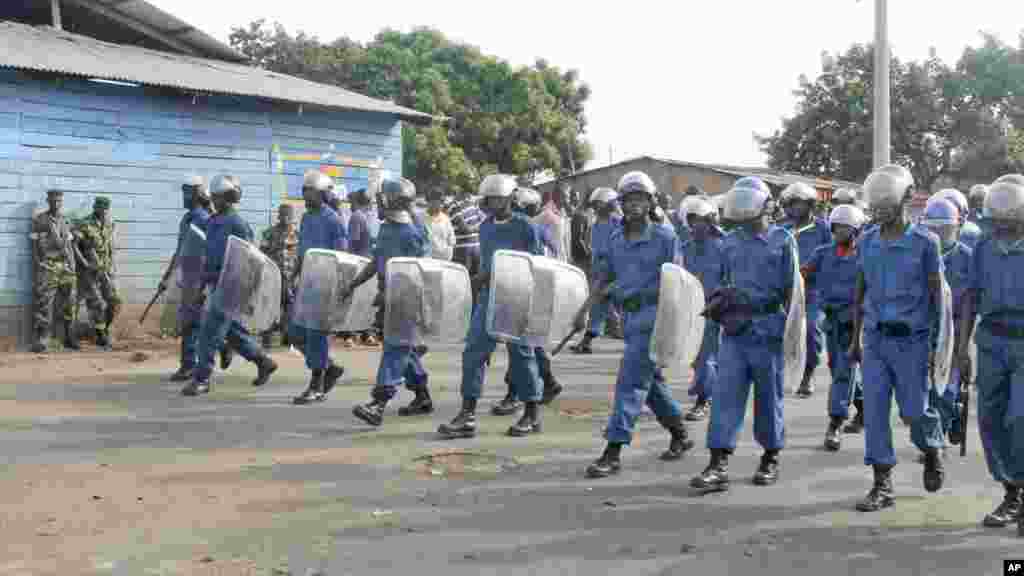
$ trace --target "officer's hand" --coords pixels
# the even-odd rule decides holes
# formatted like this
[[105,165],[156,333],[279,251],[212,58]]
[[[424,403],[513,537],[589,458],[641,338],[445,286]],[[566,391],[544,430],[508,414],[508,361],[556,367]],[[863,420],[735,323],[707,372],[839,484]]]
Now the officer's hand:
[[862,351],[860,343],[858,341],[854,341],[850,346],[848,352],[848,356],[851,362],[857,363],[861,362],[862,358]]

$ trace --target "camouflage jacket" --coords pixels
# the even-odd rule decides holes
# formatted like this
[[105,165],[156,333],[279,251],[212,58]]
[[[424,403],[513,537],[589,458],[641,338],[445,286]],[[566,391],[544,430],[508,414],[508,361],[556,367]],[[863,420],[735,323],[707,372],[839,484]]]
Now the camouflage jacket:
[[82,256],[100,271],[109,273],[113,272],[114,259],[113,254],[114,232],[114,224],[101,221],[96,218],[95,214],[90,214],[78,223],[75,234]]
[[69,221],[62,215],[53,218],[47,210],[33,217],[30,237],[32,241],[34,261],[36,265],[45,269],[54,270],[63,265],[69,271],[75,271],[76,265],[73,246],[74,236]]
[[294,269],[296,259],[298,242],[298,234],[296,226],[282,227],[279,223],[263,231],[261,236],[260,249],[277,264],[285,278],[290,278],[291,274]]

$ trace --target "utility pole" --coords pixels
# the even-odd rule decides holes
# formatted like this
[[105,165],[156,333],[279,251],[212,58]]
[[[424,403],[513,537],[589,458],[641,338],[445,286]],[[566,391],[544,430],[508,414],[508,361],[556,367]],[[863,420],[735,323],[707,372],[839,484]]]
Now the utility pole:
[[873,129],[874,138],[873,147],[873,168],[878,168],[890,163],[890,55],[887,28],[887,0],[875,0],[874,80]]
[[52,22],[53,27],[58,30],[63,30],[62,26],[60,4],[60,0],[51,0],[51,4]]

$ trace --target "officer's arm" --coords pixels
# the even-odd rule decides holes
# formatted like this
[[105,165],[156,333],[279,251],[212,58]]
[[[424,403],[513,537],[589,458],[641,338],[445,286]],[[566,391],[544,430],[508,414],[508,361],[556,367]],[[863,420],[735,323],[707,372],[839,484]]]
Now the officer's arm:
[[975,325],[976,303],[977,293],[974,288],[968,288],[961,297],[960,310],[960,324],[957,328],[957,345],[956,352],[958,357],[962,358],[968,354],[967,345],[971,339]]
[[853,324],[852,341],[852,346],[859,350],[863,318],[862,313],[866,286],[863,271],[857,271],[856,285],[854,295],[854,305],[852,311]]
[[798,266],[799,262],[798,249],[794,238],[790,238],[785,251],[786,256],[784,266],[786,271],[783,285],[784,289],[783,299],[785,308],[788,311],[790,307],[793,293],[795,288],[794,284],[797,280],[793,275],[792,271],[794,266]]

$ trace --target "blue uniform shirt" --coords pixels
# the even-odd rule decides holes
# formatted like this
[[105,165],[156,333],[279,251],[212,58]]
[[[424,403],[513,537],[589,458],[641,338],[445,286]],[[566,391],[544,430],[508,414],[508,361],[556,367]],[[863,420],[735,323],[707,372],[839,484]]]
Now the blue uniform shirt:
[[945,278],[950,287],[952,298],[953,312],[955,317],[959,317],[960,304],[964,293],[968,287],[972,249],[958,241],[953,247],[943,253],[942,257],[944,268]]
[[190,226],[193,224],[205,233],[207,230],[210,217],[210,213],[205,209],[201,207],[195,207],[187,212],[182,218],[179,225],[178,246],[180,247],[181,242]]
[[900,323],[908,325],[913,333],[927,331],[932,322],[933,311],[928,278],[933,274],[943,273],[938,237],[924,228],[909,224],[903,235],[894,241],[883,240],[880,235],[880,228],[876,227],[867,232],[860,243],[858,253],[858,265],[863,275],[865,284],[864,307],[864,327],[872,331],[878,323]]
[[691,238],[681,244],[682,266],[699,279],[702,285],[705,295],[708,296],[723,283],[724,275],[723,248],[723,242],[721,238],[710,237],[701,242]]
[[838,255],[838,246],[834,242],[816,249],[807,265],[813,268],[813,272],[808,275],[808,284],[813,280],[819,303],[826,308],[835,309],[844,322],[852,318],[852,307],[855,301],[856,281],[859,266],[856,246],[852,246],[849,253],[843,256]]
[[373,258],[378,280],[378,285],[382,290],[385,286],[387,261],[395,257],[425,257],[431,249],[429,237],[425,233],[421,226],[416,223],[400,223],[389,220],[385,220],[380,226],[379,233],[373,253]]
[[353,211],[349,219],[349,248],[351,253],[369,258],[373,253],[380,229],[380,223],[376,211],[370,207],[362,207]]
[[615,284],[610,296],[617,302],[640,301],[641,307],[636,313],[627,309],[625,332],[628,338],[631,333],[650,332],[653,328],[657,308],[656,304],[660,288],[661,265],[675,261],[679,242],[674,233],[668,231],[661,225],[650,222],[641,236],[627,241],[624,228],[615,229],[611,235],[607,261],[607,277]]
[[[799,229],[792,226],[786,226],[794,236],[798,247],[801,268],[809,262],[817,249],[832,242],[832,237],[829,225],[824,219],[814,218],[811,224]],[[817,295],[813,288],[813,284],[808,282],[807,295],[810,299]]]
[[1015,328],[1024,328],[1024,277],[1019,273],[1024,267],[1024,246],[1014,247],[1008,250],[991,236],[987,235],[980,240],[971,257],[967,287],[974,291],[976,311],[982,322],[995,320]]
[[544,253],[539,234],[538,226],[533,225],[529,219],[521,214],[513,213],[508,221],[501,223],[496,223],[493,217],[489,217],[480,225],[479,232],[481,251],[480,272],[489,277],[494,254],[499,249],[522,251],[536,255],[543,255]]
[[210,218],[207,229],[207,253],[205,275],[205,281],[212,284],[217,282],[224,261],[229,236],[234,236],[251,243],[255,237],[251,227],[238,213],[236,209],[232,208],[223,213],[219,213]]
[[976,246],[982,235],[982,229],[975,223],[968,220],[961,228],[959,236],[959,242],[972,250]]
[[778,226],[770,226],[759,235],[753,235],[744,227],[738,228],[723,239],[723,261],[725,269],[725,282],[743,292],[755,308],[763,308],[775,304],[779,306],[778,312],[753,316],[751,331],[756,335],[781,340],[784,334],[787,302],[786,293],[792,293],[794,279],[794,268],[799,257],[796,240],[787,230]]
[[343,251],[347,249],[347,232],[342,226],[337,214],[325,205],[317,212],[308,211],[303,215],[300,226],[297,258],[301,261],[307,250],[312,248]]

